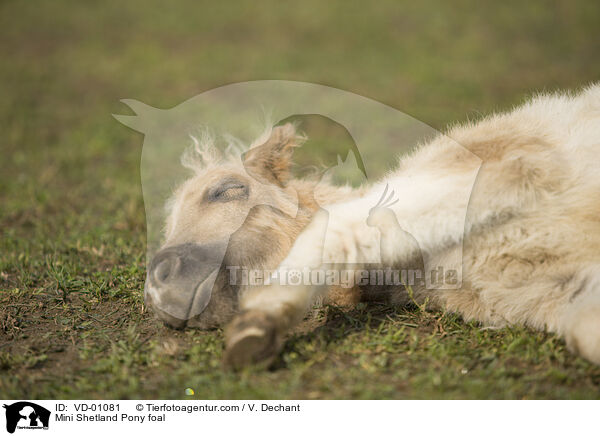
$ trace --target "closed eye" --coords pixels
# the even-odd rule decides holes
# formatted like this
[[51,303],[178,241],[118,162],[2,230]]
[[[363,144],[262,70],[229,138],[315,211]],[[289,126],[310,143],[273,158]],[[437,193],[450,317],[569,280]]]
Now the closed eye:
[[249,186],[238,180],[226,180],[208,190],[206,197],[208,201],[214,202],[218,201],[223,202],[242,199],[247,199],[249,195]]

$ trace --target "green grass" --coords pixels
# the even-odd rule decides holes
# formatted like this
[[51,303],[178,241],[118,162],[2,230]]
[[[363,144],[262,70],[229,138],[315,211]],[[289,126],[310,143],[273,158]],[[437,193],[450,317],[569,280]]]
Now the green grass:
[[230,373],[221,369],[222,332],[176,332],[162,326],[144,309],[142,292],[145,272],[145,219],[139,179],[139,161],[143,137],[115,122],[110,113],[128,113],[118,99],[134,98],[158,107],[171,107],[203,91],[232,82],[262,79],[299,80],[331,85],[376,99],[406,112],[437,128],[516,104],[532,91],[580,87],[600,77],[600,4],[587,1],[544,3],[498,2],[475,6],[466,2],[431,1],[414,3],[379,2],[377,8],[345,2],[311,2],[291,5],[242,2],[233,7],[224,2],[202,6],[193,1],[167,6],[159,2],[66,2],[57,0],[33,2],[0,2],[0,132],[0,398],[184,398],[187,386],[196,390],[195,398],[600,398],[600,369],[567,352],[563,341],[553,335],[520,328],[487,330],[448,314],[422,312],[419,308],[360,307],[346,313],[332,306],[315,311],[288,342],[273,370]]

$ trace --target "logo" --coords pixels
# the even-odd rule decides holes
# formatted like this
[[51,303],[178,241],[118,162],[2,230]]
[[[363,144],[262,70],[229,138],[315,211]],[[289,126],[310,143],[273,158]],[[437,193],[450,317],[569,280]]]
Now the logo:
[[51,412],[43,407],[31,402],[21,401],[23,402],[17,402],[10,405],[2,405],[6,410],[6,428],[9,433],[14,433],[16,429],[48,429],[50,416]]
[[[136,115],[114,115],[118,121],[145,134],[140,168],[147,225],[147,270],[145,294],[155,307],[172,318],[188,321],[199,316],[208,306],[223,267],[230,267],[230,286],[261,286],[274,275],[239,264],[224,264],[226,253],[237,253],[237,258],[254,258],[269,250],[268,243],[251,243],[241,235],[265,236],[275,224],[250,226],[257,210],[292,218],[304,214],[301,202],[316,192],[324,193],[309,200],[316,211],[305,231],[306,250],[292,258],[300,269],[283,271],[282,264],[275,272],[280,285],[320,286],[321,281],[328,286],[386,286],[390,293],[399,286],[413,286],[444,290],[459,289],[462,281],[462,244],[449,241],[461,241],[468,213],[469,200],[481,163],[480,159],[448,136],[443,139],[473,163],[450,195],[443,186],[418,177],[395,175],[398,157],[410,155],[418,146],[442,135],[425,124],[393,108],[346,91],[311,83],[267,80],[231,84],[202,93],[171,109],[157,109],[134,100],[122,100]],[[177,224],[178,218],[187,219],[196,206],[193,200],[202,187],[195,183],[189,185],[188,195],[173,195],[172,187],[197,176],[204,180],[218,167],[216,174],[232,171],[231,178],[221,178],[221,184],[212,186],[214,210],[233,199],[243,200],[244,207],[236,208],[228,225],[210,237],[211,248],[197,238],[184,244],[165,246],[169,236],[164,223],[171,222],[172,229],[186,224]],[[443,256],[432,256],[427,248],[442,230],[422,227],[416,208],[434,209],[443,198],[457,212],[444,228],[453,230]],[[309,139],[295,129],[296,117],[322,117],[334,130],[346,132],[341,136],[306,144],[299,156],[297,172],[287,170],[293,166],[292,149]],[[278,192],[289,177],[303,179],[313,186],[300,196],[292,184],[285,185],[285,200],[270,194],[249,196],[249,185],[234,178],[239,175],[264,192]],[[337,206],[347,200],[329,198],[342,185],[369,189],[341,208]],[[218,223],[221,219],[220,212],[206,213],[203,223]],[[377,196],[375,180],[390,180]],[[315,129],[316,139],[330,130],[324,127]],[[238,253],[240,247],[246,247],[253,255]],[[355,237],[362,239],[360,244],[354,244]],[[235,249],[230,240],[238,241]]]

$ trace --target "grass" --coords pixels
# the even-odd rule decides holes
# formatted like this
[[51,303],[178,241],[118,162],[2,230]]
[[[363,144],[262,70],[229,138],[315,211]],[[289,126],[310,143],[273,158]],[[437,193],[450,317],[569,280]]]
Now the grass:
[[0,398],[185,398],[184,389],[191,387],[200,398],[600,398],[600,369],[567,352],[563,341],[555,336],[518,327],[490,331],[449,314],[429,313],[418,308],[360,307],[347,312],[331,306],[316,310],[291,337],[273,370],[230,373],[221,369],[222,332],[173,331],[162,326],[144,309],[142,292],[145,272],[145,218],[138,172],[142,137],[116,122],[109,114],[126,112],[118,99],[132,97],[158,107],[170,107],[213,87],[239,81],[274,78],[322,83],[365,95],[407,112],[436,128],[518,103],[531,91],[578,87],[597,79],[600,68],[600,4],[584,1],[558,1],[551,5],[510,1],[477,6],[461,1],[451,5],[440,0],[400,5],[390,1],[371,8],[345,2],[310,2],[290,7],[280,2],[255,8],[252,2],[206,4],[185,1],[166,8],[157,2],[104,2],[96,4],[58,1],[0,2],[0,123],[2,134],[0,173]]

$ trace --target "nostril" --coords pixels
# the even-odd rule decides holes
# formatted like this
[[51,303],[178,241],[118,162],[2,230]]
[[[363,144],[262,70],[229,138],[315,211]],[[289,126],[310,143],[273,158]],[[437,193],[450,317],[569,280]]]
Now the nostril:
[[154,269],[154,280],[159,284],[165,284],[169,280],[170,276],[176,274],[180,260],[177,258],[164,258]]

